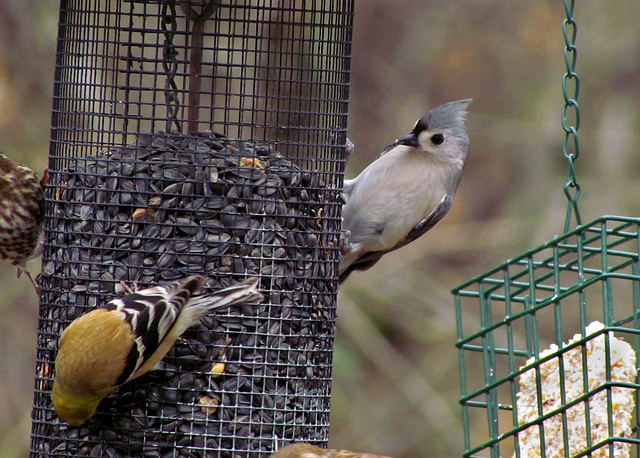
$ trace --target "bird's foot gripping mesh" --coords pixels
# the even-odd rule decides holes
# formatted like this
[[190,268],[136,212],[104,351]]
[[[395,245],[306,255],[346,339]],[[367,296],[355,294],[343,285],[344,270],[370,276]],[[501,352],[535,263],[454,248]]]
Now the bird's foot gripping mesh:
[[455,289],[464,429],[465,456],[518,457],[636,456],[640,453],[638,431],[638,408],[636,355],[640,350],[640,218],[602,217],[503,264]]

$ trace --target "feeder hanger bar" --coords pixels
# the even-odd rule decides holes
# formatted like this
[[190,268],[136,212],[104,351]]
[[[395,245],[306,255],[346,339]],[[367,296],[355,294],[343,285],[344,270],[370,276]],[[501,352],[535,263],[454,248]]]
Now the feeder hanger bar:
[[[575,43],[577,32],[577,25],[572,16],[576,0],[564,0],[566,18],[563,22],[563,32],[565,43],[564,55],[567,72],[563,75],[562,86],[565,103],[562,116],[562,127],[565,133],[565,137],[563,145],[563,154],[569,165],[568,179],[564,187],[564,191],[568,200],[568,204],[565,221],[564,233],[569,232],[572,212],[574,213],[577,225],[582,225],[578,204],[578,200],[581,190],[575,174],[575,161],[579,155],[578,131],[580,122],[580,114],[578,102],[579,88],[579,76],[574,72],[577,56],[577,50]],[[574,120],[575,126],[567,121],[568,116]]]
[[187,17],[193,21],[199,21],[201,22],[207,19],[214,13],[221,2],[221,0],[212,0],[206,5],[208,6],[203,7],[203,11],[199,13],[190,5],[191,1],[189,0],[181,0],[179,4],[185,15]]
[[181,0],[179,4],[183,12],[188,19],[192,21],[191,37],[190,50],[191,48],[190,61],[189,78],[188,101],[188,124],[187,126],[188,134],[193,135],[197,133],[197,126],[199,118],[199,109],[201,86],[201,80],[203,49],[204,31],[205,23],[216,11],[222,0],[210,0],[202,6],[201,12],[196,11],[191,5],[191,0]]

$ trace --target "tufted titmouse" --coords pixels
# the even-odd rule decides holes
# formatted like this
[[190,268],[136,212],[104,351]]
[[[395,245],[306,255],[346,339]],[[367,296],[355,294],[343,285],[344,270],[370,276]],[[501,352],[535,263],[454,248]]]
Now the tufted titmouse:
[[397,249],[415,240],[434,226],[448,211],[461,178],[470,147],[468,135],[464,123],[470,98],[445,104],[431,110],[418,120],[410,134],[399,139],[387,147],[375,161],[368,166],[355,178],[344,182],[343,230],[347,237],[341,244],[340,283],[354,270],[366,270],[376,263],[384,254]]

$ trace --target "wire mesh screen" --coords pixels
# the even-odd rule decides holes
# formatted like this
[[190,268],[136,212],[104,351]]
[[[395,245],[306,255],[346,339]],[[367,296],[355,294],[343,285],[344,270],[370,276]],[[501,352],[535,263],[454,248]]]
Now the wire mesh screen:
[[[46,216],[31,453],[35,456],[265,456],[277,446],[297,440],[326,446],[328,432],[338,253],[353,4],[352,0],[169,1],[62,0],[54,93]],[[73,319],[121,294],[121,282],[141,288],[198,273],[208,276],[207,287],[213,290],[256,275],[266,299],[261,304],[237,306],[202,319],[180,338],[155,370],[122,386],[101,401],[96,415],[81,427],[71,427],[55,415],[50,398],[59,334]]]
[[455,289],[461,376],[463,415],[465,430],[465,456],[561,456],[565,457],[590,456],[636,456],[640,453],[638,431],[638,388],[636,355],[640,350],[640,218],[603,217],[522,255]]

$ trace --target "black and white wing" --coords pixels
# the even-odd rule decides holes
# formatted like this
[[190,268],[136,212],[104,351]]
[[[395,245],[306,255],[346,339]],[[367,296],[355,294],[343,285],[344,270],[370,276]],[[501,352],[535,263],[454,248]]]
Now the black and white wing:
[[191,276],[186,279],[165,285],[161,285],[138,291],[123,297],[114,299],[101,307],[110,310],[117,310],[125,313],[125,319],[131,326],[134,337],[134,344],[127,358],[124,370],[117,381],[117,385],[124,383],[130,379],[156,351],[175,325],[189,299],[203,286],[206,280],[200,276]]

